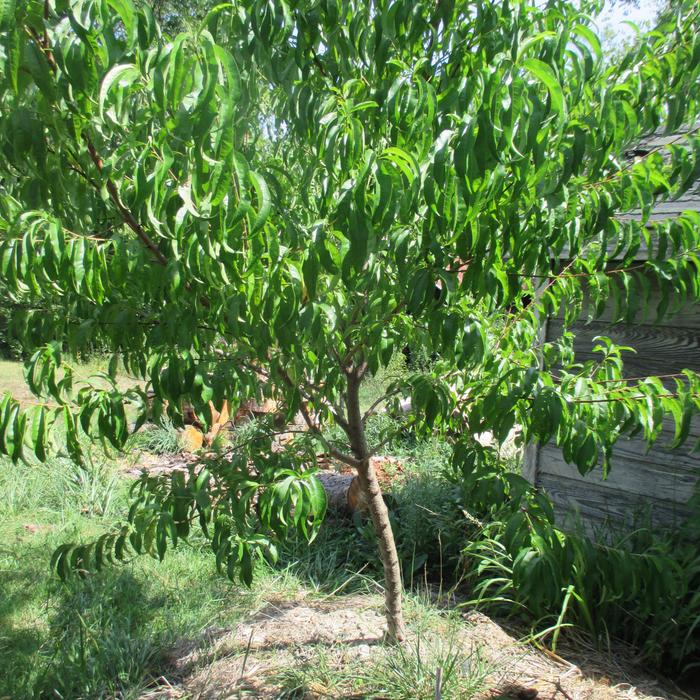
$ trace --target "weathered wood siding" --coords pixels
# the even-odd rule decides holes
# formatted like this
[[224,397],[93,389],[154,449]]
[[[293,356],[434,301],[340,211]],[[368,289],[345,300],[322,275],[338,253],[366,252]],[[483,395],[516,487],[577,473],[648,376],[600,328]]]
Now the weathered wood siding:
[[[611,473],[605,481],[599,469],[583,478],[573,465],[566,464],[559,449],[553,445],[530,451],[526,458],[526,475],[536,484],[544,488],[554,500],[560,522],[579,516],[588,527],[607,520],[629,527],[640,514],[649,514],[654,523],[673,525],[688,515],[686,504],[700,475],[700,453],[691,451],[700,438],[700,419],[695,417],[688,441],[678,450],[667,449],[673,438],[673,423],[669,421],[657,443],[649,450],[642,438],[622,439],[615,447]],[[678,314],[659,323],[647,322],[632,325],[612,324],[604,318],[588,324],[584,320],[573,327],[576,337],[574,347],[577,358],[582,361],[593,358],[593,337],[604,334],[619,344],[634,347],[638,353],[625,353],[625,372],[628,377],[669,374],[688,369],[700,372],[700,304],[686,308]],[[545,333],[547,340],[555,339],[562,331],[561,319],[549,319]]]
[[[524,472],[528,479],[547,490],[555,503],[559,520],[563,522],[578,515],[589,528],[608,520],[623,526],[631,526],[639,514],[650,515],[653,523],[673,525],[689,514],[686,505],[700,476],[700,452],[691,452],[700,439],[700,416],[693,419],[690,438],[680,449],[667,449],[673,437],[672,421],[665,424],[663,434],[650,451],[642,438],[623,439],[615,446],[610,476],[604,482],[600,468],[583,478],[573,465],[566,464],[557,446],[531,447],[526,450]],[[625,373],[629,377],[672,374],[688,368],[700,373],[700,304],[687,306],[678,313],[658,323],[654,322],[656,304],[653,297],[649,306],[651,313],[632,324],[612,324],[610,312],[592,323],[580,322],[572,328],[576,335],[574,347],[578,361],[593,359],[593,338],[598,335],[609,336],[616,344],[634,347],[637,353],[625,353]],[[649,222],[679,217],[686,210],[700,211],[700,182],[679,199],[656,202]],[[672,143],[682,144],[683,132],[671,134],[655,134],[644,140],[628,157],[642,156]],[[547,320],[542,332],[542,337],[552,341],[560,335],[563,327],[561,317]],[[632,211],[618,217],[623,220],[639,218],[639,212]],[[638,253],[639,259],[644,260],[650,253],[643,244]],[[674,385],[672,379],[665,379],[665,384],[671,389]]]

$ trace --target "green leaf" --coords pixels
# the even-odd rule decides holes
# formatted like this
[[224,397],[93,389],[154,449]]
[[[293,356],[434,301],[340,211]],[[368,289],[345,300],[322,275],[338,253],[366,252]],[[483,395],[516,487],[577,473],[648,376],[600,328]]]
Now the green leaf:
[[119,64],[111,68],[109,72],[105,75],[100,88],[98,102],[101,118],[104,119],[105,106],[111,90],[115,86],[121,89],[129,87],[141,77],[139,70],[136,66],[129,64]]
[[561,113],[564,109],[564,97],[562,88],[552,68],[541,60],[534,58],[527,58],[522,61],[522,66],[544,84],[550,95],[551,104],[553,111]]
[[4,438],[5,452],[14,462],[20,459],[22,451],[23,428],[26,418],[20,411],[19,404],[15,403],[9,409],[5,426]]
[[405,151],[400,148],[392,146],[384,150],[381,154],[380,158],[386,159],[397,167],[411,184],[418,175],[418,167],[414,158]]
[[261,228],[267,220],[272,207],[270,192],[264,179],[256,173],[250,170],[249,175],[250,181],[253,186],[255,192],[257,204],[257,214],[252,226],[252,230],[255,231]]
[[38,406],[33,414],[31,424],[31,445],[37,458],[40,462],[44,462],[46,458],[46,409],[42,406]]
[[15,14],[15,0],[0,0],[0,30],[6,30],[12,28],[14,24]]

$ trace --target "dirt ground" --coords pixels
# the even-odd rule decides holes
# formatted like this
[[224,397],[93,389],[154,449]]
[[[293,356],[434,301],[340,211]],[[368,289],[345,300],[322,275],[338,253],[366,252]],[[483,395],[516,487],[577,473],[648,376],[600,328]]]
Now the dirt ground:
[[[279,698],[281,674],[301,664],[309,664],[321,648],[337,669],[349,670],[364,659],[384,652],[382,641],[385,626],[379,596],[363,595],[322,599],[301,598],[270,602],[232,630],[212,628],[205,631],[200,640],[185,640],[173,650],[168,661],[170,672],[159,680],[159,685],[142,696],[141,700],[174,700],[184,698],[197,698],[201,700],[223,700],[237,698]],[[640,700],[681,698],[637,671],[632,675],[602,654],[588,653],[580,665],[552,654],[547,654],[519,641],[491,619],[479,612],[464,615],[458,631],[458,642],[471,656],[476,652],[490,669],[484,690],[474,700],[535,700]],[[336,695],[319,681],[316,688],[312,684],[300,698],[360,697],[356,695]]]
[[[165,662],[165,673],[140,700],[178,700],[183,699],[214,700],[291,697],[319,700],[323,698],[343,698],[357,700],[366,696],[355,693],[345,694],[325,685],[321,677],[301,694],[283,695],[282,677],[300,667],[312,667],[321,657],[337,672],[351,674],[362,665],[362,661],[386,653],[383,638],[385,627],[381,598],[373,595],[338,596],[321,598],[303,595],[295,599],[271,600],[233,629],[207,628],[197,640],[186,639],[172,649]],[[456,641],[466,658],[477,655],[489,670],[483,690],[473,700],[688,700],[689,696],[674,688],[665,687],[638,668],[632,654],[620,649],[607,655],[587,646],[584,639],[560,643],[558,655],[519,640],[520,632],[506,629],[482,613],[470,612],[462,615]],[[137,464],[127,465],[127,472],[137,476],[143,469],[152,474],[165,474],[177,469],[186,470],[194,456],[182,454],[169,456],[140,455]],[[404,471],[402,464],[394,458],[376,457],[374,466],[382,483],[387,485]],[[439,641],[443,631],[433,628],[430,633]],[[333,470],[339,467],[330,462],[321,466]]]

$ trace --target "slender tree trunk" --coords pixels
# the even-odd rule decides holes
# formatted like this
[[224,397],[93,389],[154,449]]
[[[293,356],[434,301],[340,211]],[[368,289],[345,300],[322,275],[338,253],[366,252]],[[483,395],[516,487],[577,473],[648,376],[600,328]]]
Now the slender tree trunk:
[[361,372],[352,371],[348,376],[347,408],[348,414],[348,435],[354,455],[359,461],[357,468],[359,482],[375,530],[384,571],[385,585],[385,605],[388,628],[387,640],[402,643],[405,639],[405,626],[402,608],[402,585],[400,565],[387,508],[383,498],[376,474],[372,466],[359,404],[359,386],[361,382]]

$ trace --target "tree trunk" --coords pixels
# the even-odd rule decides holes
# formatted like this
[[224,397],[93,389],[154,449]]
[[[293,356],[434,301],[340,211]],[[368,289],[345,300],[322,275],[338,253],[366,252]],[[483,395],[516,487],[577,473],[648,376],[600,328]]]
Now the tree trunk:
[[360,485],[365,497],[378,541],[380,556],[383,564],[385,581],[385,604],[388,627],[387,637],[390,641],[401,642],[405,641],[405,626],[402,609],[402,586],[400,565],[387,507],[384,501],[374,469],[367,457],[358,468],[358,474]]
[[359,397],[360,374],[353,371],[348,376],[347,408],[348,414],[348,435],[351,447],[359,463],[357,467],[359,483],[375,530],[384,571],[385,585],[385,603],[387,623],[387,640],[402,643],[405,639],[405,626],[402,609],[402,589],[401,572],[395,542],[387,508],[371,461],[360,410]]

